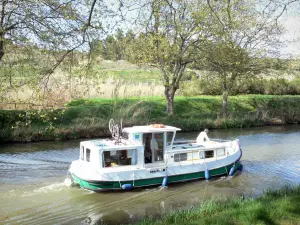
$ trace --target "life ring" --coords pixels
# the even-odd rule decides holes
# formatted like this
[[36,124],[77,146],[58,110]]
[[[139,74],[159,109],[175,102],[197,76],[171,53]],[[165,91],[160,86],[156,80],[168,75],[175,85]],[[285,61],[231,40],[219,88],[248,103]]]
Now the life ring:
[[154,128],[163,128],[166,126],[163,124],[152,124],[151,127]]

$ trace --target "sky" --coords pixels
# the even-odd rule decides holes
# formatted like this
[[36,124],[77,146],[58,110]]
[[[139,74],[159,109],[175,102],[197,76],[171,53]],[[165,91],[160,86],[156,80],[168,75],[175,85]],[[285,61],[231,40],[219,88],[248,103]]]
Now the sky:
[[300,15],[285,15],[281,18],[280,23],[285,27],[286,31],[285,33],[282,37],[282,40],[285,42],[286,46],[282,48],[281,52],[283,55],[290,54],[293,58],[297,58],[300,59]]

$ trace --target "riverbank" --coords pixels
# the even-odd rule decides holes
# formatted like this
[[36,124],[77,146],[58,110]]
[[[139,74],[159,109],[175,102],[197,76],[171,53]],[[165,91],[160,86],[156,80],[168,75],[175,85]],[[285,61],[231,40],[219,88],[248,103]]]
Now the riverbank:
[[123,118],[123,126],[142,125],[156,123],[162,123],[179,127],[184,131],[197,131],[207,128],[237,128],[257,126],[272,125],[295,124],[300,123],[300,96],[245,95],[240,96],[233,96],[229,98],[228,109],[229,113],[228,118],[224,119],[220,117],[221,104],[222,100],[220,96],[175,97],[174,116],[168,116],[166,112],[166,103],[165,99],[161,97],[141,98],[87,99],[75,100],[67,104],[65,108],[60,109],[39,111],[35,110],[23,111],[25,110],[0,110],[0,142],[24,142],[50,140],[61,140],[81,138],[91,138],[108,136],[108,122],[111,117],[117,121]]
[[211,200],[187,210],[183,210],[175,211],[165,215],[160,219],[145,219],[137,224],[142,225],[157,225],[161,224],[165,225],[172,224],[223,224],[286,224],[284,225],[293,224],[300,224],[300,186],[295,187],[286,187],[279,190],[267,191],[260,197],[256,199],[251,198],[249,199],[245,199],[241,197],[237,197],[229,200]]

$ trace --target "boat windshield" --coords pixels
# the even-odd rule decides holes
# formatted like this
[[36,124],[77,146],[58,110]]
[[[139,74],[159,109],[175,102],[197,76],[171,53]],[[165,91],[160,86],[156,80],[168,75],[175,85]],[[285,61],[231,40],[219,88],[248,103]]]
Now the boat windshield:
[[174,132],[166,132],[166,134],[167,140],[166,145],[169,146],[171,145],[173,140]]

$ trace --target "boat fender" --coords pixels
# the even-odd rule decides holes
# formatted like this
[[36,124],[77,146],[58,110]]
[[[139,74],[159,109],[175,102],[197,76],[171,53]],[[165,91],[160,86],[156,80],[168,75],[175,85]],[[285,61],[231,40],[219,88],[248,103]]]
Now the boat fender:
[[131,190],[133,187],[133,185],[131,184],[123,184],[122,187],[123,190]]
[[236,167],[234,164],[230,170],[229,175],[229,176],[233,176],[236,171]]
[[208,169],[206,169],[205,172],[205,179],[208,180],[210,179],[210,174]]
[[162,187],[166,187],[168,183],[168,176],[165,176],[163,179],[162,183]]
[[237,170],[242,171],[243,167],[243,165],[241,163],[238,168],[237,169]]

